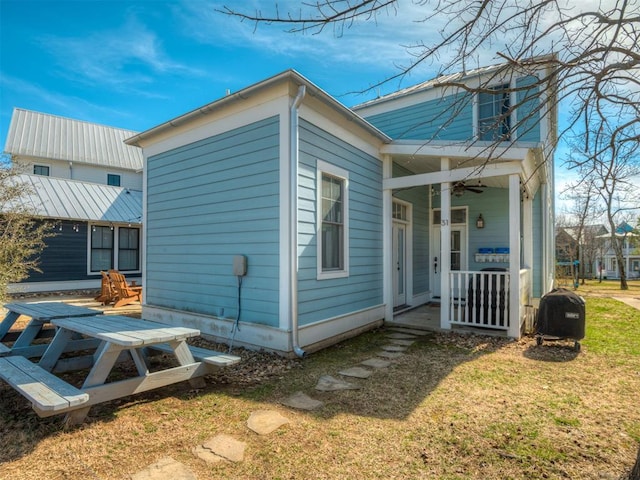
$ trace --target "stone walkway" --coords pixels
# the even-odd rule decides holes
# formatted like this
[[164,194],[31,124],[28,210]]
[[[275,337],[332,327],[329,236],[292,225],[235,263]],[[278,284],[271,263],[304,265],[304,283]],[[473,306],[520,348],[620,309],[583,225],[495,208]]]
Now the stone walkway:
[[[315,391],[328,392],[347,390],[357,390],[362,387],[357,381],[366,381],[379,369],[386,369],[393,365],[393,360],[400,358],[419,337],[429,332],[398,327],[393,327],[386,336],[387,342],[375,356],[365,360],[356,365],[347,366],[337,372],[336,376],[325,374],[320,377],[315,387]],[[220,462],[236,463],[244,460],[246,443],[230,435],[219,434],[194,447],[192,451],[194,455],[206,463],[213,464]],[[131,480],[164,480],[168,478],[175,480],[197,480],[196,476],[183,464],[170,457],[165,457],[131,476]],[[246,426],[257,435],[268,435],[290,422],[284,415],[274,410],[260,410],[251,413]],[[310,411],[320,409],[324,406],[323,402],[312,397],[312,392],[307,393],[299,391],[281,401],[282,405],[294,409]]]

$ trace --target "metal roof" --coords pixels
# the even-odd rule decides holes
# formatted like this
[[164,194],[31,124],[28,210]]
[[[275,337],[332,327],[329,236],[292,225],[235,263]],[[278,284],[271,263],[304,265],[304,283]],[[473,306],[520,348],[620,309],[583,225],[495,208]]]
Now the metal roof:
[[[442,85],[454,82],[463,82],[472,78],[490,74],[498,74],[502,71],[506,71],[514,67],[507,62],[493,65],[476,68],[471,70],[441,75],[435,78],[379,97],[351,107],[355,111],[367,107],[409,95],[418,92],[424,91]],[[553,59],[554,55],[547,55],[532,58],[522,62],[525,65],[536,68]]]
[[44,176],[23,174],[15,177],[15,181],[24,183],[30,192],[21,198],[21,203],[32,211],[38,217],[84,221],[97,221],[115,223],[125,223],[140,224],[142,212],[142,192],[125,188]]
[[4,151],[13,155],[68,161],[138,171],[143,169],[143,157],[141,149],[124,143],[124,139],[134,136],[137,132],[42,113],[18,108],[14,109]]

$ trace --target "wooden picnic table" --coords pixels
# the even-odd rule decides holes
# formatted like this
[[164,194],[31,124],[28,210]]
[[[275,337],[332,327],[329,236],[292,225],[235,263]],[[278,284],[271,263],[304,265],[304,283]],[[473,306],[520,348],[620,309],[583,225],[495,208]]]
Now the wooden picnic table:
[[[186,380],[203,382],[202,376],[210,372],[212,367],[232,365],[240,361],[238,357],[189,346],[185,340],[200,334],[199,330],[118,316],[98,316],[55,319],[50,322],[57,327],[55,336],[37,365],[22,356],[12,356],[0,358],[0,376],[28,399],[39,416],[44,417],[66,412],[65,425],[82,423],[92,405],[157,388]],[[51,373],[60,362],[65,362],[66,369],[84,368],[83,357],[78,357],[76,366],[73,358],[59,358],[77,333],[100,342],[91,357],[92,364],[81,388],[76,388]],[[127,355],[132,359],[138,374],[121,380],[105,382],[117,361]],[[168,352],[174,355],[179,366],[149,371],[148,355],[151,349]]]
[[[0,343],[0,356],[9,355],[20,355],[28,357],[37,357],[42,355],[47,348],[47,344],[34,345],[33,342],[42,331],[44,326],[55,319],[62,318],[95,316],[101,313],[101,311],[59,302],[44,302],[40,303],[10,303],[3,305],[8,312],[0,323],[0,342],[4,340],[10,330],[21,314],[32,318],[10,347]],[[86,342],[80,341],[69,345],[69,348],[80,349],[84,348]]]

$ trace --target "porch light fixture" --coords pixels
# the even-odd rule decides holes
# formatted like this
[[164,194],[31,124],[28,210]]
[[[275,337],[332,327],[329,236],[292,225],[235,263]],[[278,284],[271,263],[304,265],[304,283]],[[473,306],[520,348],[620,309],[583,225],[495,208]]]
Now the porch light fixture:
[[483,229],[485,225],[484,220],[481,213],[479,215],[476,221],[476,227],[479,229]]

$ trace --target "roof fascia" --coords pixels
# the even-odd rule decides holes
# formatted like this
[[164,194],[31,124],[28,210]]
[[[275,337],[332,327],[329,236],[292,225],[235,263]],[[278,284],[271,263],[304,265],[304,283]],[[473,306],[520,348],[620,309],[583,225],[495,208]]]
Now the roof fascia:
[[297,86],[305,85],[307,89],[307,94],[315,97],[347,117],[362,128],[385,143],[392,142],[389,137],[351,110],[342,104],[294,70],[288,70],[203,106],[136,135],[125,140],[128,145],[143,147],[146,142],[177,127],[180,127],[224,108],[231,103],[247,100],[256,94],[284,82],[291,82]]

